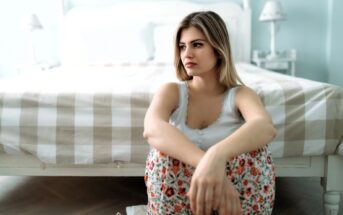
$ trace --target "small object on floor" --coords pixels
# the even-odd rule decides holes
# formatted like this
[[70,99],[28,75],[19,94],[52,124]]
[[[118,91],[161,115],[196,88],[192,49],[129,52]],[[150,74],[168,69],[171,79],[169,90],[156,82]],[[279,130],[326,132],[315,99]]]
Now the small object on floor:
[[147,211],[146,205],[137,205],[135,206],[130,206],[126,207],[126,214],[129,215],[146,215],[146,211]]

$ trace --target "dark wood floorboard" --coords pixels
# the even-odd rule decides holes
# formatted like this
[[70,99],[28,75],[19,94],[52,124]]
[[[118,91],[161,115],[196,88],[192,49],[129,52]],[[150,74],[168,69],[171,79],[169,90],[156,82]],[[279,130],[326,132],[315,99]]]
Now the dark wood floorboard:
[[[66,214],[75,215],[115,215],[119,212],[125,215],[125,207],[131,205],[146,204],[145,186],[142,177],[118,177],[114,178],[108,177],[11,177],[5,177],[0,177],[0,215],[7,215],[17,214],[24,215]],[[323,214],[322,199],[322,189],[319,182],[319,178],[277,178],[277,182],[276,201],[273,215],[318,215]],[[342,209],[343,205],[341,200],[341,207],[340,214],[343,214]]]

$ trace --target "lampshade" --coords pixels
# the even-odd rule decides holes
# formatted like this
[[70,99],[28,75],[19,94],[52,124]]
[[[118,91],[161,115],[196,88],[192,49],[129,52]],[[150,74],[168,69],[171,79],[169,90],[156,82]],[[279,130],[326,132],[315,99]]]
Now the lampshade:
[[27,31],[31,31],[43,29],[43,27],[39,20],[37,15],[35,14],[30,14],[23,16],[21,22],[21,26],[22,30]]
[[271,21],[282,20],[286,18],[286,15],[283,11],[283,9],[281,4],[282,3],[277,0],[268,0],[265,4],[263,9],[259,18],[260,21]]

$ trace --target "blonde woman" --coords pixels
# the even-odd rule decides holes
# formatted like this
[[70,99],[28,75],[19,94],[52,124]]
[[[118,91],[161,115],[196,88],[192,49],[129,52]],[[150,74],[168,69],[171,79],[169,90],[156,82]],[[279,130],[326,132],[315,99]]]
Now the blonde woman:
[[152,148],[147,159],[145,179],[147,187],[148,199],[148,214],[188,214],[207,215],[212,213],[227,214],[271,214],[273,208],[275,177],[273,164],[267,144],[271,142],[276,133],[271,120],[259,98],[255,92],[242,84],[235,70],[230,50],[229,37],[224,21],[216,13],[209,11],[191,13],[182,20],[177,30],[175,40],[175,61],[176,75],[183,83],[168,83],[162,86],[156,93],[146,113],[144,124],[144,136]]

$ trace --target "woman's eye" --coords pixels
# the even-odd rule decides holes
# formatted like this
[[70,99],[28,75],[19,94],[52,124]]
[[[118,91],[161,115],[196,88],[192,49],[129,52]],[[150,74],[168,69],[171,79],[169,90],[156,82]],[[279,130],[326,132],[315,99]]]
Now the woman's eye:
[[202,46],[202,43],[193,43],[193,47],[198,48]]
[[186,48],[185,45],[179,45],[179,49],[182,50],[184,50]]

